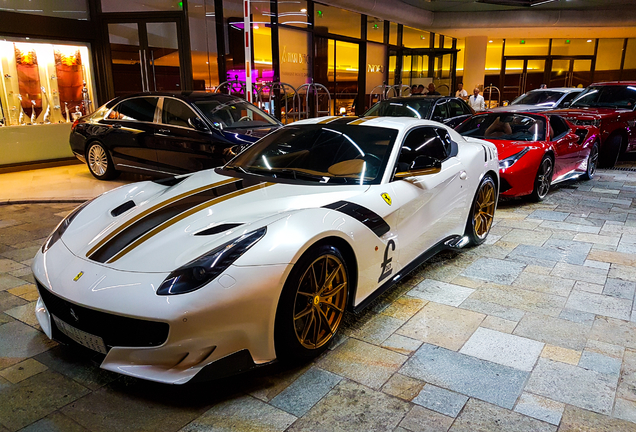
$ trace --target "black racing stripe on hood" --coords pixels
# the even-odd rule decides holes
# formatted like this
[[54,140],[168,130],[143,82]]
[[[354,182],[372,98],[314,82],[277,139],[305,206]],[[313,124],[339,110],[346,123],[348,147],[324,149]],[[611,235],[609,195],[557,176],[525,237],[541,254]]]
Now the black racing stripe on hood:
[[187,211],[205,202],[260,183],[258,180],[242,179],[237,181],[206,190],[193,195],[187,196],[181,199],[159,209],[147,215],[122,231],[116,235],[101,247],[89,256],[90,259],[99,262],[104,263],[137,239],[156,227],[178,215]]
[[369,228],[379,237],[390,231],[390,227],[386,221],[380,216],[371,210],[367,208],[357,204],[345,201],[339,201],[322,207],[338,211],[348,215],[356,219]]

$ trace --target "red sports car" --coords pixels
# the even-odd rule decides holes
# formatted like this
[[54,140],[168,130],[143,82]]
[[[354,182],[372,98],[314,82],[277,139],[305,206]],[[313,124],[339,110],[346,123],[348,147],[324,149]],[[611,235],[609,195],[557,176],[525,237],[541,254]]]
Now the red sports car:
[[599,147],[599,132],[595,126],[575,126],[558,115],[508,112],[495,112],[475,115],[458,126],[456,130],[464,136],[485,139],[495,144],[498,148],[501,184],[500,191],[502,196],[515,197],[529,195],[532,200],[539,201],[546,196],[552,184],[579,177],[590,180],[593,176],[598,163]]

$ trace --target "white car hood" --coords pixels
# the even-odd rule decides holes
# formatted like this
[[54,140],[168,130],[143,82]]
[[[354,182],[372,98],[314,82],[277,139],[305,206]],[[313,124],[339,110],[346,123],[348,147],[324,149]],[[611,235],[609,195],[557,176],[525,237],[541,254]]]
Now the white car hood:
[[[64,243],[74,255],[93,263],[124,271],[147,272],[169,272],[207,252],[215,247],[241,235],[273,222],[292,212],[303,209],[320,207],[341,200],[347,200],[366,191],[369,186],[343,185],[267,183],[268,177],[240,179],[221,175],[211,170],[193,174],[180,183],[170,187],[151,182],[140,183],[124,186],[101,196],[82,210],[72,222],[62,237]],[[234,228],[210,235],[194,235],[202,231],[226,224],[240,224]],[[116,217],[110,212],[132,199],[136,206]],[[184,203],[174,214],[161,214],[169,203]],[[194,199],[201,190],[208,195]]]

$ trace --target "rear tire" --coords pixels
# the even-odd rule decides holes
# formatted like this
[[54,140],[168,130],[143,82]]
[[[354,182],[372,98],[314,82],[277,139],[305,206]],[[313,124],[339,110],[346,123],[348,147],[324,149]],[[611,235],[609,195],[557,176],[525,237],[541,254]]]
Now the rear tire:
[[598,143],[594,143],[591,150],[589,155],[587,161],[586,173],[582,175],[582,180],[590,180],[594,177],[598,163],[599,156],[599,152]]
[[90,172],[96,178],[100,180],[110,180],[115,178],[121,173],[114,168],[114,164],[107,149],[99,142],[95,141],[95,142],[90,143],[86,153],[86,162]]
[[344,257],[336,247],[324,244],[309,249],[294,266],[283,288],[276,313],[275,330],[275,345],[277,357],[281,360],[301,360],[313,358],[327,349],[330,341],[335,337],[345,312],[349,291],[349,280],[347,267]]
[[465,234],[469,239],[471,245],[479,245],[485,241],[492,226],[497,200],[497,188],[491,175],[487,174],[482,178],[474,198],[469,215],[466,226]]
[[554,164],[550,156],[545,155],[542,160],[539,166],[535,179],[533,192],[530,194],[529,199],[534,202],[542,201],[548,194],[551,184]]

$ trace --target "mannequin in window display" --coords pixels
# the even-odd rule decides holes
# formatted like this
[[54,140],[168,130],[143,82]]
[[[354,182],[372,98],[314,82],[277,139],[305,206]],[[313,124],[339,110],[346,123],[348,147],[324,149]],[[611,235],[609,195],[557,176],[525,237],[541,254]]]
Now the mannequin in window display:
[[64,53],[56,48],[54,55],[60,102],[68,105],[75,106],[82,104],[83,100],[83,90],[85,87],[83,76],[82,61],[79,50],[73,53]]
[[19,92],[22,97],[21,102],[22,109],[25,110],[25,114],[30,115],[33,124],[42,110],[42,101],[41,88],[39,76],[39,70],[37,58],[35,50],[25,51],[20,50],[16,44],[14,46],[18,76]]

